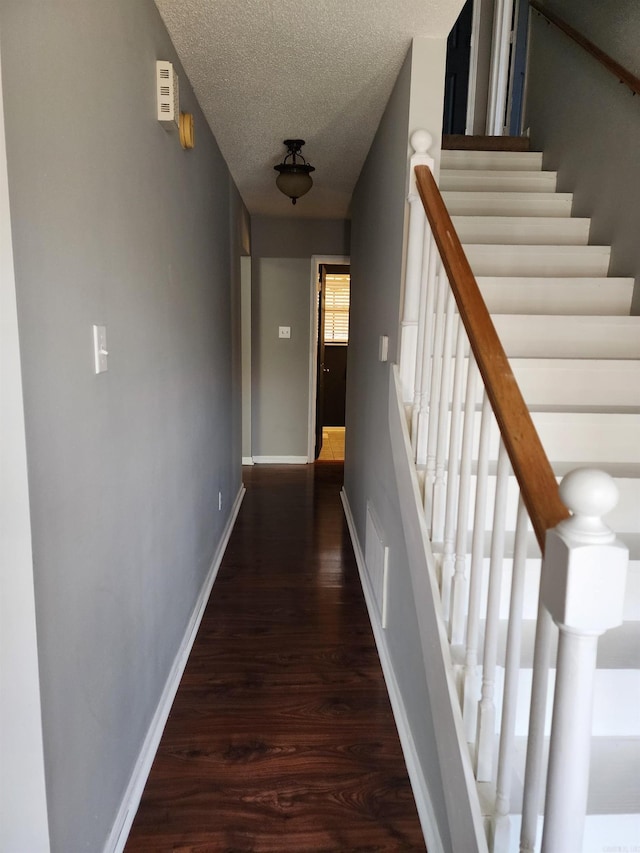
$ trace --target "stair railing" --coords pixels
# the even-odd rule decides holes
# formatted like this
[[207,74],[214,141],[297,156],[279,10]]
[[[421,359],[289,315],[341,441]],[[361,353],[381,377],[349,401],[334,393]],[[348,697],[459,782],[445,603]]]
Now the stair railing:
[[[593,684],[598,636],[621,623],[628,551],[601,519],[617,502],[617,486],[607,474],[587,468],[572,472],[558,485],[433,175],[434,163],[428,152],[432,137],[424,130],[411,136],[409,219],[399,374],[413,457],[423,489],[424,510],[438,574],[437,580],[459,695],[461,713],[482,804],[491,801],[488,840],[493,851],[508,850],[511,812],[519,810],[511,801],[516,727],[521,730],[519,703],[520,646],[528,560],[542,556],[542,563],[527,740],[520,851],[534,851],[542,791],[551,646],[557,626],[559,632],[544,811],[542,851],[580,851],[585,820],[590,750]],[[512,562],[505,651],[501,654],[500,623],[508,586],[503,577],[506,558]],[[497,702],[501,669],[504,673],[501,705]]]

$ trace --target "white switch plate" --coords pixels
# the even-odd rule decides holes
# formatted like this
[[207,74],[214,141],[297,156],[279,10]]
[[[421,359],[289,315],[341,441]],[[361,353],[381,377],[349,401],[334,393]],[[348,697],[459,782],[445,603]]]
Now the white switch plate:
[[389,340],[387,335],[381,335],[379,339],[379,360],[382,362],[386,362],[388,359],[388,346]]
[[291,327],[289,326],[280,326],[279,329],[279,338],[284,338],[289,339],[291,336]]
[[104,372],[108,370],[107,359],[108,355],[106,333],[106,326],[100,325],[93,325],[93,339],[94,361],[94,369],[96,374]]

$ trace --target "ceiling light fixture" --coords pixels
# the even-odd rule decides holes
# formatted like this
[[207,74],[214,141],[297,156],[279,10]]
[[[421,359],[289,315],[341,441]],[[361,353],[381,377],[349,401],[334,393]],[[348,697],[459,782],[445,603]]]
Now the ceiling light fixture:
[[316,169],[308,164],[300,152],[301,147],[305,144],[304,140],[296,139],[289,139],[283,141],[288,150],[282,163],[273,168],[280,173],[276,180],[276,185],[281,192],[291,198],[293,206],[298,198],[305,194],[311,189],[313,183],[310,173]]

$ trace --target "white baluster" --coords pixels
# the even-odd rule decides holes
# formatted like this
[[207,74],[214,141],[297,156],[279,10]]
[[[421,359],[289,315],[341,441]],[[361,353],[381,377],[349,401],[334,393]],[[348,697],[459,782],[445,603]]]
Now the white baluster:
[[453,391],[451,405],[451,419],[449,437],[443,546],[442,559],[442,599],[444,619],[448,622],[450,615],[454,561],[454,550],[456,511],[459,486],[458,481],[460,442],[460,435],[462,423],[462,392],[465,364],[464,353],[466,338],[464,326],[459,317],[454,367]]
[[435,469],[435,478],[433,490],[433,508],[431,538],[435,542],[442,542],[444,531],[444,518],[446,493],[445,470],[445,462],[448,450],[447,433],[447,426],[449,419],[449,407],[451,391],[451,378],[453,355],[454,321],[456,314],[453,294],[449,288],[447,296],[447,302],[442,361],[439,408],[437,430]]
[[421,269],[418,333],[415,372],[414,382],[415,382],[413,402],[411,417],[411,439],[414,461],[418,462],[418,450],[421,414],[424,410],[426,403],[424,399],[424,388],[425,384],[423,374],[425,367],[425,355],[429,350],[430,345],[429,336],[430,319],[428,315],[428,295],[429,273],[433,255],[437,252],[428,224],[425,219],[425,230],[423,242],[423,255]]
[[581,850],[586,809],[590,758],[593,690],[598,636],[622,622],[628,557],[628,550],[601,519],[617,505],[618,493],[613,479],[603,472],[590,469],[580,469],[567,474],[560,486],[560,497],[574,515],[547,532],[541,589],[542,598],[560,631],[545,807],[542,852]]
[[489,444],[492,415],[489,400],[485,391],[483,401],[476,478],[476,487],[472,544],[470,567],[469,609],[467,625],[463,695],[463,718],[467,743],[474,744],[477,736],[477,712],[480,695],[479,644],[479,633],[486,522],[486,504],[489,463]]
[[426,291],[425,320],[425,342],[422,352],[423,361],[421,375],[422,381],[419,413],[417,427],[416,462],[420,465],[425,465],[427,461],[427,442],[428,438],[432,359],[434,345],[435,307],[439,258],[436,245],[428,228],[428,233],[424,238],[429,241],[429,257],[425,287]]
[[550,662],[552,641],[557,630],[546,608],[540,599],[537,613],[530,709],[522,809],[522,818],[520,844],[520,853],[535,853],[539,810],[542,802],[541,795],[543,783],[543,760],[545,736],[545,728]]
[[446,297],[449,289],[445,271],[440,264],[437,280],[437,288],[436,307],[434,321],[434,344],[432,358],[432,375],[430,384],[426,471],[425,488],[425,508],[427,512],[427,520],[431,530],[433,519],[433,499],[432,491],[435,478],[437,437],[439,416],[440,390],[442,378],[443,349]]
[[416,365],[422,258],[426,217],[422,203],[418,193],[415,175],[415,165],[428,165],[433,171],[434,161],[427,153],[433,139],[427,131],[419,130],[412,134],[410,143],[416,153],[410,158],[408,199],[409,205],[409,231],[408,236],[403,309],[400,338],[400,373],[404,403],[413,403],[414,381]]
[[464,642],[465,612],[467,586],[465,574],[471,471],[475,417],[476,390],[478,373],[477,365],[472,353],[469,353],[464,413],[464,420],[460,472],[460,481],[456,527],[455,556],[451,598],[451,614],[449,624],[449,640],[452,645],[459,645]]
[[501,721],[495,811],[493,823],[494,853],[510,849],[509,838],[510,822],[509,818],[515,731],[520,661],[527,543],[528,515],[520,495],[517,516],[514,549],[505,663],[504,688]]
[[485,631],[482,680],[482,692],[478,710],[478,728],[476,766],[476,780],[481,781],[491,781],[493,777],[496,708],[494,700],[497,659],[499,616],[502,569],[504,557],[505,524],[509,465],[508,457],[501,439],[498,461],[489,575],[489,584]]

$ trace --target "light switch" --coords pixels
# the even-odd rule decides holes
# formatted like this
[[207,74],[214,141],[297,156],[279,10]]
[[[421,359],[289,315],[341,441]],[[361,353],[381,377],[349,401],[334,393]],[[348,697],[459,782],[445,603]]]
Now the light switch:
[[379,339],[379,361],[384,362],[388,361],[388,344],[389,340],[387,335],[381,335]]
[[97,375],[108,370],[107,357],[108,355],[106,333],[106,326],[100,325],[93,325],[94,370]]
[[291,327],[289,326],[280,326],[279,329],[279,338],[284,338],[289,339],[291,336]]

